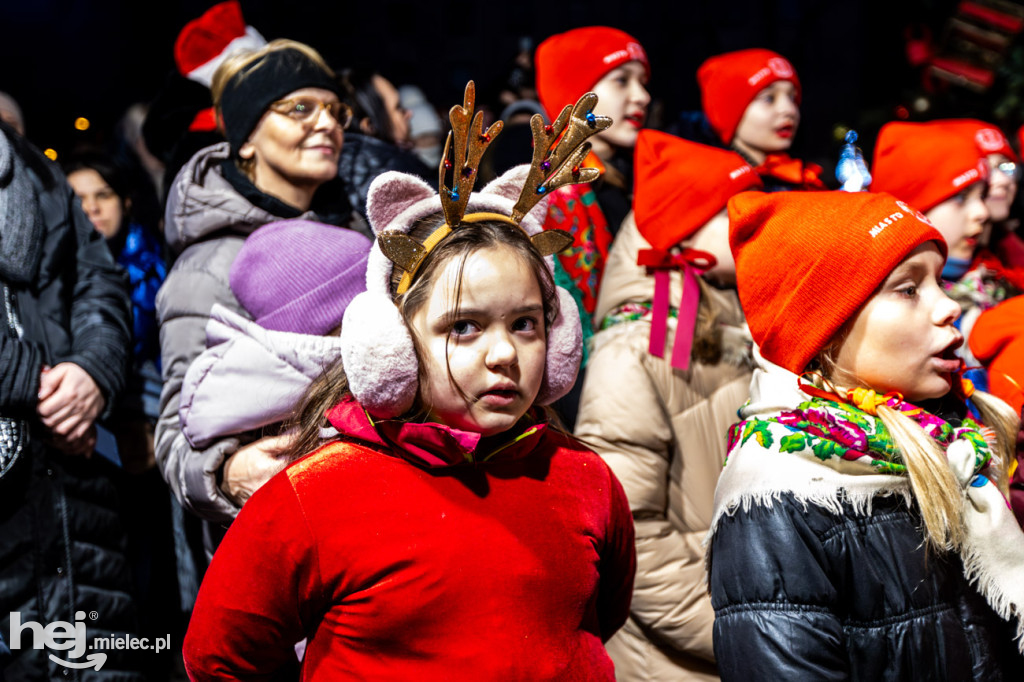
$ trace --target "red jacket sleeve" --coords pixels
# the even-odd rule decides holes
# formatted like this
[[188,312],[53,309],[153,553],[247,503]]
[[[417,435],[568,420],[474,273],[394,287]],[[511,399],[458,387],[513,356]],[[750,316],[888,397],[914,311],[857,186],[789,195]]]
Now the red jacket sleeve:
[[220,680],[268,680],[279,670],[295,662],[294,645],[313,631],[324,606],[323,590],[315,541],[287,472],[282,472],[249,499],[232,525],[214,556],[202,583],[184,643],[183,653],[186,670],[193,681]]
[[609,468],[610,498],[608,533],[601,557],[598,602],[598,612],[602,641],[606,642],[625,622],[628,616],[636,569],[636,561],[633,519],[628,500],[620,483]]

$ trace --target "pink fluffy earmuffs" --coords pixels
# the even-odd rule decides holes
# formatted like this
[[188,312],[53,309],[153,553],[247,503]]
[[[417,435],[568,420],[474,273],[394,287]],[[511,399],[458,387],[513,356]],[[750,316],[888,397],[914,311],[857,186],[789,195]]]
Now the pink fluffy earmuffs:
[[[341,354],[352,394],[368,413],[377,418],[393,418],[404,414],[413,406],[418,390],[418,365],[411,334],[391,296],[389,282],[394,265],[375,241],[369,257],[367,269],[367,291],[357,296],[349,305],[344,315],[341,337]],[[432,214],[441,214],[442,206],[437,191],[416,176],[391,171],[378,176],[369,187],[367,206],[368,217],[376,235],[386,232],[407,233],[417,221]],[[561,287],[556,287],[559,300],[559,315],[548,331],[545,375],[536,403],[548,404],[565,395],[575,382],[582,356],[582,330],[577,307],[571,295]],[[492,212],[510,215],[531,168],[524,165],[511,169],[487,185],[482,191],[471,193],[466,213]],[[521,220],[520,227],[529,235],[540,233],[548,202],[542,200]],[[544,259],[553,273],[553,258],[549,256]],[[457,229],[474,229],[464,226]]]

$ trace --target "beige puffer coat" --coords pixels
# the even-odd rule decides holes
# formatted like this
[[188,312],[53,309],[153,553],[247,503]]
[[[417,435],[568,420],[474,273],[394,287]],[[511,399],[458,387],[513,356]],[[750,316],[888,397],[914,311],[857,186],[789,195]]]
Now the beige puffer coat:
[[[713,655],[712,635],[713,613],[705,580],[703,540],[711,521],[714,493],[726,452],[726,433],[748,396],[751,373],[750,341],[735,290],[717,290],[701,281],[701,293],[719,312],[722,335],[723,360],[715,366],[694,362],[687,372],[672,369],[669,361],[676,321],[671,318],[664,360],[648,353],[650,316],[617,324],[596,334],[584,383],[576,434],[604,458],[624,486],[635,521],[638,568],[629,621],[606,645],[616,665],[617,679],[635,681],[718,680]],[[650,247],[637,230],[631,213],[624,222],[609,255],[594,320],[600,320],[626,302],[651,302],[655,281],[636,263],[638,250]],[[673,272],[671,305],[680,301],[682,276]]]

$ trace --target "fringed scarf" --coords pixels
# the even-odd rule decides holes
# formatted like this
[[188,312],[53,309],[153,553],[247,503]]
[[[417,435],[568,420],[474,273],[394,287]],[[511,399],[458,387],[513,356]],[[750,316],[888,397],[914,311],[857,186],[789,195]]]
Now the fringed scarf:
[[915,422],[944,449],[950,468],[964,490],[964,516],[967,536],[961,552],[965,575],[1000,616],[1016,623],[1018,647],[1024,651],[1024,536],[1006,500],[985,472],[993,457],[987,438],[992,434],[969,416],[958,427],[895,396],[878,396],[867,390],[854,398],[861,407],[815,395],[791,409],[741,421],[730,428],[727,461],[716,493],[714,518],[708,540],[714,535],[720,516],[756,505],[769,507],[784,494],[839,514],[844,502],[852,504],[855,513],[870,513],[872,499],[879,495],[899,494],[912,500],[904,462],[886,427],[873,412],[883,402]]

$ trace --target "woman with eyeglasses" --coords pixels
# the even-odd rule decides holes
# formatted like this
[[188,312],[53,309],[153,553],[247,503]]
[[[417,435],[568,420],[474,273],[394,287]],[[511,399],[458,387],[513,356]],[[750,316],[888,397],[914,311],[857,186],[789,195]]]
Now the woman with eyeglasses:
[[160,326],[164,384],[156,433],[156,458],[166,479],[183,505],[207,521],[206,549],[210,552],[241,506],[240,489],[251,493],[284,466],[277,454],[288,438],[262,432],[221,439],[200,449],[189,442],[181,428],[178,414],[182,381],[190,364],[206,347],[206,329],[212,306],[217,303],[240,315],[247,316],[229,287],[229,270],[246,237],[262,225],[286,219],[312,220],[368,233],[367,225],[352,212],[337,176],[344,127],[351,117],[334,74],[316,50],[295,41],[275,40],[258,50],[233,54],[214,72],[211,87],[216,115],[227,141],[200,151],[181,169],[168,193],[165,228],[168,246],[177,259],[156,301]]

